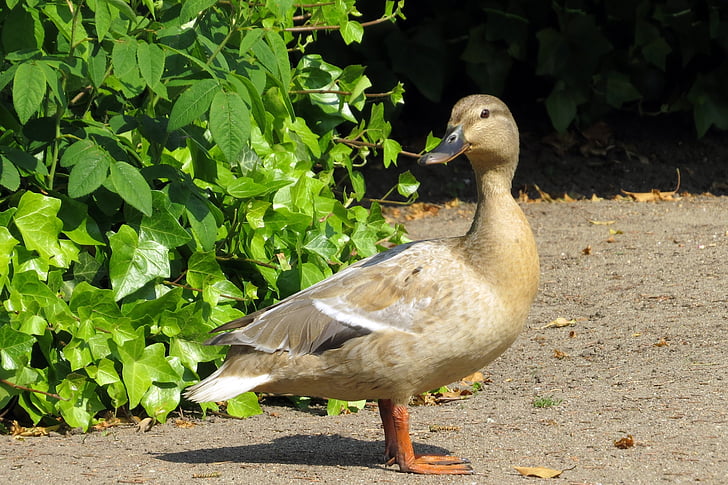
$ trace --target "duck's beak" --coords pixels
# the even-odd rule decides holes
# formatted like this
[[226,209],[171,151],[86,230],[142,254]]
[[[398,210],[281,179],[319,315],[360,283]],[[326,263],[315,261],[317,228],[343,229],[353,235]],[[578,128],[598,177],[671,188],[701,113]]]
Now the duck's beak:
[[462,125],[458,125],[449,127],[445,135],[442,139],[439,145],[429,152],[421,156],[418,161],[419,165],[429,165],[449,162],[470,148],[470,144],[465,140]]

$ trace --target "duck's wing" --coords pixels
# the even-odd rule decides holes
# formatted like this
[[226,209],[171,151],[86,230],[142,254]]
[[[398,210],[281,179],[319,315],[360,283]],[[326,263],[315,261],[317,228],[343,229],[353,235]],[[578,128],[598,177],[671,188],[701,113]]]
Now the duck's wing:
[[293,356],[305,354],[317,354],[342,345],[348,340],[375,332],[394,330],[412,333],[414,323],[421,312],[426,312],[432,301],[430,292],[437,283],[433,278],[434,271],[423,271],[423,266],[428,262],[441,259],[439,255],[433,258],[433,252],[443,251],[442,247],[430,241],[420,241],[399,246],[361,261],[310,287],[285,299],[274,305],[218,327],[213,331],[233,330],[212,338],[205,343],[212,345],[245,345],[264,352],[288,351]]

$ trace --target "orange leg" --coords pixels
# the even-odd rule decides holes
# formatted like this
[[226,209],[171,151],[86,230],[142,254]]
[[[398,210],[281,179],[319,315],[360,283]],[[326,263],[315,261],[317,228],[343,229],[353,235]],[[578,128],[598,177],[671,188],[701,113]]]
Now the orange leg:
[[473,472],[467,460],[455,456],[439,455],[415,455],[409,434],[409,413],[406,405],[395,404],[390,400],[379,400],[379,408],[385,435],[385,458],[387,465],[398,463],[400,471],[421,474],[472,474]]

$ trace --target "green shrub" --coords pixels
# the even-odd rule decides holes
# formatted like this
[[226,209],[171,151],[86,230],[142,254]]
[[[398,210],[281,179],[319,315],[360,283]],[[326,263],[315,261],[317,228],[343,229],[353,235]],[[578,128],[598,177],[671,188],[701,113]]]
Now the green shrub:
[[[368,210],[357,203],[365,197],[365,182],[357,168],[380,148],[386,165],[393,162],[402,148],[390,138],[382,101],[402,102],[401,85],[382,96],[368,95],[371,84],[362,66],[337,67],[305,50],[320,35],[339,35],[348,43],[360,41],[364,30],[353,0],[296,6],[291,0],[252,2],[206,0],[126,3],[116,0],[7,2],[0,12],[2,67],[0,79],[0,339],[0,409],[16,401],[34,422],[60,416],[71,426],[87,429],[101,410],[125,407],[162,420],[180,404],[180,391],[220,361],[225,349],[200,345],[209,329],[313,284],[354,261],[401,240],[402,230],[387,225],[376,202]],[[227,411],[238,416],[258,412],[257,398],[250,393],[229,402]],[[394,21],[403,5],[390,0],[373,23]],[[398,188],[405,197],[412,196],[416,186],[407,174]]]
[[606,2],[590,0],[535,2],[528,0],[480,0],[446,5],[436,0],[422,0],[416,9],[409,10],[407,22],[397,24],[382,32],[376,47],[364,50],[367,65],[385,64],[431,101],[456,98],[467,92],[478,91],[504,96],[519,103],[542,103],[553,126],[562,132],[574,123],[588,125],[611,111],[627,110],[646,116],[677,112],[692,114],[697,135],[703,136],[711,126],[728,130],[728,96],[725,87],[728,82],[728,3],[718,0],[647,0]]

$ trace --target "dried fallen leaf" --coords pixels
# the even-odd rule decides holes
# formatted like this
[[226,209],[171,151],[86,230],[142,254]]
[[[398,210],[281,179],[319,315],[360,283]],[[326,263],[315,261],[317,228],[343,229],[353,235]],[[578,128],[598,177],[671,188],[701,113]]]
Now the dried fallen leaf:
[[559,317],[540,328],[542,329],[551,328],[559,328],[568,326],[573,325],[577,322],[575,319],[568,320],[563,317]]
[[460,431],[462,427],[456,426],[450,426],[434,425],[430,425],[429,427],[429,431],[431,432],[448,431]]
[[677,193],[679,189],[681,181],[680,172],[677,168],[677,179],[676,188],[672,191],[663,192],[657,189],[653,189],[649,192],[639,193],[622,190],[622,192],[638,202],[646,202],[669,201],[675,200],[674,197]]
[[179,428],[192,428],[196,426],[196,424],[188,420],[179,418],[174,421],[174,425]]
[[150,431],[154,424],[154,420],[150,416],[139,421],[137,425],[137,431],[146,432]]
[[542,478],[554,478],[559,476],[564,470],[558,470],[542,467],[514,467],[522,476]]
[[653,344],[656,347],[663,347],[668,346],[670,345],[668,341],[667,342],[665,338],[661,338],[659,341]]
[[588,222],[594,225],[611,225],[617,222],[615,221],[617,220],[611,220],[601,221],[597,220],[587,219]]
[[592,250],[591,246],[589,245],[583,249],[582,250],[582,254],[586,255],[590,255]]
[[633,447],[635,443],[632,435],[627,435],[627,436],[615,441],[614,440],[614,445],[616,448],[623,449],[627,449]]
[[560,360],[568,357],[570,356],[566,353],[557,349],[554,349],[554,358],[555,358]]
[[485,378],[483,374],[479,371],[464,377],[461,380],[461,382],[467,385],[478,382],[485,382]]
[[538,185],[534,184],[534,189],[538,192],[541,199],[546,202],[554,202],[554,200],[549,194],[542,190],[540,188]]

